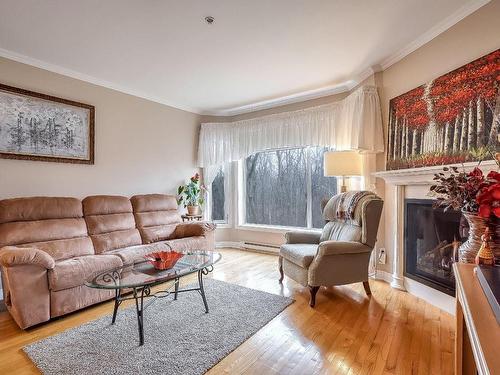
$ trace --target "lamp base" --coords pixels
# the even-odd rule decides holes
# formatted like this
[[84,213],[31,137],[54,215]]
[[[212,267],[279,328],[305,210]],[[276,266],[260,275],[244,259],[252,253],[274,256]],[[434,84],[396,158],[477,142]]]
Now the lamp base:
[[347,192],[347,186],[346,185],[342,185],[341,188],[341,193],[343,193]]

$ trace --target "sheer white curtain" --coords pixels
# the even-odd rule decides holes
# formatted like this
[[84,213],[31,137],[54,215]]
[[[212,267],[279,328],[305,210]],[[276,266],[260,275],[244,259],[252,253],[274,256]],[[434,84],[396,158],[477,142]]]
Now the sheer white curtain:
[[[215,167],[233,161],[242,159],[254,153],[270,149],[289,147],[314,146],[321,146],[330,147],[337,150],[357,150],[366,154],[384,152],[384,146],[380,102],[376,87],[370,86],[363,86],[358,89],[341,101],[301,110],[276,114],[253,119],[226,123],[203,123],[201,128],[198,153],[199,165],[205,169],[205,181],[208,186],[213,180]],[[370,181],[370,173],[374,171],[374,163],[368,163],[364,173],[366,182]],[[365,159],[372,160],[371,156]]]

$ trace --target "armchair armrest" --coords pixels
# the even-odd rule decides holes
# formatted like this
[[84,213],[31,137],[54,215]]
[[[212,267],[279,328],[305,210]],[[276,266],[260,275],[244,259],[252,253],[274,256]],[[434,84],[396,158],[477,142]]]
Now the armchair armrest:
[[216,229],[216,224],[208,222],[194,222],[190,223],[181,223],[177,225],[175,229],[173,234],[173,238],[181,238],[197,236],[205,236]]
[[317,232],[305,232],[296,231],[292,232],[288,232],[285,234],[286,242],[286,243],[291,244],[305,243],[308,244],[319,244],[321,235],[321,233]]
[[320,256],[336,255],[343,254],[350,254],[367,253],[372,251],[372,248],[364,244],[359,242],[349,241],[324,241],[319,244],[319,246],[317,255]]
[[36,248],[9,246],[7,246],[0,249],[0,265],[5,267],[9,267],[19,265],[34,265],[39,266],[46,269],[53,269],[55,266],[55,260],[47,253],[43,251]]

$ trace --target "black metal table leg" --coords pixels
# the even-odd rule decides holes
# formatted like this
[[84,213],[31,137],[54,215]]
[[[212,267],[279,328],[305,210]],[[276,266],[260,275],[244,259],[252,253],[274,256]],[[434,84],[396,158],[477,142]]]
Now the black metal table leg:
[[179,288],[179,278],[176,278],[175,281],[175,285],[174,300],[177,300]]
[[[199,270],[198,273],[199,290],[202,297],[206,312],[207,314],[209,311],[209,310],[205,294],[204,290],[203,279],[203,278],[204,270]],[[207,273],[209,272],[207,271],[206,271]]]
[[117,289],[115,289],[115,300],[113,314],[112,320],[112,324],[114,324],[115,323],[118,310],[119,307],[122,301],[121,300],[121,289],[119,288]]
[[146,287],[143,287],[140,292],[140,296],[139,296],[136,288],[134,288],[133,292],[135,301],[136,303],[136,307],[138,323],[139,337],[139,344],[141,347],[144,343],[144,338],[143,317],[143,303],[145,291]]

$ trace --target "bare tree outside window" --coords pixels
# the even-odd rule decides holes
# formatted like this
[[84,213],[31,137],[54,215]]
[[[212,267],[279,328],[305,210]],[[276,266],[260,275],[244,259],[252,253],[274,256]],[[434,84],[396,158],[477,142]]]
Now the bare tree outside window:
[[311,172],[311,200],[312,222],[312,228],[323,228],[325,221],[323,220],[321,208],[321,203],[323,199],[328,199],[337,194],[337,178],[333,177],[324,177],[323,160],[323,155],[329,149],[321,147],[310,147],[309,150],[310,154]]
[[[308,227],[308,223],[312,223],[312,227],[321,228],[323,224],[320,205],[323,198],[328,198],[336,194],[336,179],[323,177],[323,154],[328,149],[321,147],[308,147],[304,148],[282,149],[256,153],[245,159],[246,217],[246,223],[252,224],[273,225],[297,227]],[[313,218],[308,218],[308,205],[311,205],[310,214]]]
[[224,169],[221,167],[211,186],[211,217],[213,221],[226,221],[225,208],[225,191],[224,186],[225,178]]

